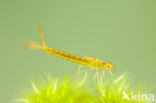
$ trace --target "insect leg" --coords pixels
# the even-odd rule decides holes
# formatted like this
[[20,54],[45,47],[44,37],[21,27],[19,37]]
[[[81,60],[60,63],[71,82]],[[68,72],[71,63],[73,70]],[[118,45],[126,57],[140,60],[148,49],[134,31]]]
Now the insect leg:
[[82,71],[77,72],[76,74],[72,76],[72,79],[79,75],[81,75],[79,74],[87,71],[90,71],[96,68],[91,67],[93,68],[87,69],[86,69]]
[[111,70],[110,71],[110,75],[113,77],[114,76]]
[[[96,86],[96,92],[98,88],[98,85],[96,79],[97,75],[99,72],[99,70],[97,70],[94,75],[93,78],[93,80]],[[98,76],[99,76],[99,75],[98,74]]]
[[78,70],[79,73],[81,70],[82,65],[79,65]]
[[103,77],[106,82],[107,85],[108,83],[108,81],[105,75],[105,71],[103,71]]
[[93,68],[83,70],[78,72],[78,74],[88,71],[90,71],[96,68],[91,67]]
[[100,74],[98,69],[97,75],[97,79],[99,83],[100,78]]

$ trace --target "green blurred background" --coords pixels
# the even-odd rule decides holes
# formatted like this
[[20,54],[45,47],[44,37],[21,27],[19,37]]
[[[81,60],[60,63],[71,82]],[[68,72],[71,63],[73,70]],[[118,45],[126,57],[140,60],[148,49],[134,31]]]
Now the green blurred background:
[[35,41],[40,42],[36,25],[39,24],[43,29],[48,46],[81,56],[91,56],[106,61],[112,61],[115,66],[114,74],[119,73],[128,72],[134,83],[142,83],[150,87],[156,86],[155,80],[156,76],[156,27],[156,4],[155,0],[49,0],[45,1],[33,0],[1,0],[0,3],[0,74],[0,103],[9,103],[25,86],[29,84],[30,79],[45,75],[47,73],[59,77],[65,74],[73,75],[77,70],[78,65],[73,63],[68,62],[47,54],[41,51],[34,51],[22,50],[21,46],[26,44],[22,41],[26,38]]

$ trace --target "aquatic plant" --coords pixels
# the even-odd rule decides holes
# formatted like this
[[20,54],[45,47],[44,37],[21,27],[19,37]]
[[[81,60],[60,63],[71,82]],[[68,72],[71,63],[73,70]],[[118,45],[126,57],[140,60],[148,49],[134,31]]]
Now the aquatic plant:
[[127,79],[129,75],[123,74],[117,77],[112,80],[109,80],[109,83],[105,83],[105,82],[102,78],[97,82],[98,86],[98,87],[97,91],[91,91],[91,89],[88,82],[87,84],[87,76],[86,76],[82,79],[74,80],[68,77],[69,76],[64,76],[62,80],[60,79],[54,79],[53,77],[49,76],[47,81],[45,80],[39,83],[36,83],[32,82],[32,87],[29,92],[27,91],[26,91],[22,93],[22,97],[18,98],[18,102],[21,103],[145,103],[145,101],[132,101],[127,99],[123,99],[123,92],[127,93],[127,95],[131,95],[131,93],[132,91],[137,93],[140,89],[138,88],[132,88],[132,87],[128,81]]

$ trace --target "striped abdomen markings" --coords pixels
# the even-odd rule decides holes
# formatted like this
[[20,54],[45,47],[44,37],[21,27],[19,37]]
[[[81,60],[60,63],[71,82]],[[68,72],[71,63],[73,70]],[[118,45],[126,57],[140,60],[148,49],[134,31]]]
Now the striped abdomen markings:
[[44,49],[45,51],[46,52],[56,56],[57,57],[64,59],[68,61],[69,61],[79,64],[83,65],[90,66],[90,63],[84,59],[75,55],[64,52],[53,48],[47,47]]

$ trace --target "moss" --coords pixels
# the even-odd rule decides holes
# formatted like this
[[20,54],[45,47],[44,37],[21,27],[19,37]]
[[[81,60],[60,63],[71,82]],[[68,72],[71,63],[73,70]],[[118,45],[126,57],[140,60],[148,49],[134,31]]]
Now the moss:
[[[126,99],[123,99],[124,95],[123,94],[124,91],[128,97],[130,97],[132,93],[132,91],[137,94],[138,92],[139,90],[140,92],[140,88],[132,87],[133,86],[129,83],[128,79],[128,75],[124,73],[124,74],[121,75],[112,80],[109,80],[112,82],[108,84],[104,83],[106,82],[100,81],[98,83],[99,87],[98,92],[99,96],[98,100],[99,98],[99,103],[145,103],[145,101],[134,101]],[[101,80],[103,80],[102,78]],[[142,88],[141,90],[143,90]]]
[[117,77],[113,80],[108,80],[111,82],[108,84],[106,84],[101,77],[101,80],[97,82],[98,86],[98,90],[95,92],[91,91],[91,89],[88,83],[86,83],[87,81],[87,76],[86,76],[82,79],[76,80],[72,80],[66,76],[62,78],[64,79],[63,80],[59,79],[55,79],[51,77],[48,77],[48,81],[44,81],[39,83],[36,83],[32,82],[32,90],[31,88],[29,92],[22,92],[23,96],[17,100],[21,103],[23,102],[24,103],[145,103],[143,102],[133,102],[129,100],[123,99],[123,91],[124,91],[128,94],[126,95],[130,95],[132,90],[135,92],[136,92],[140,89],[135,88],[135,89],[130,86],[130,83],[127,82],[128,75],[124,74]]

